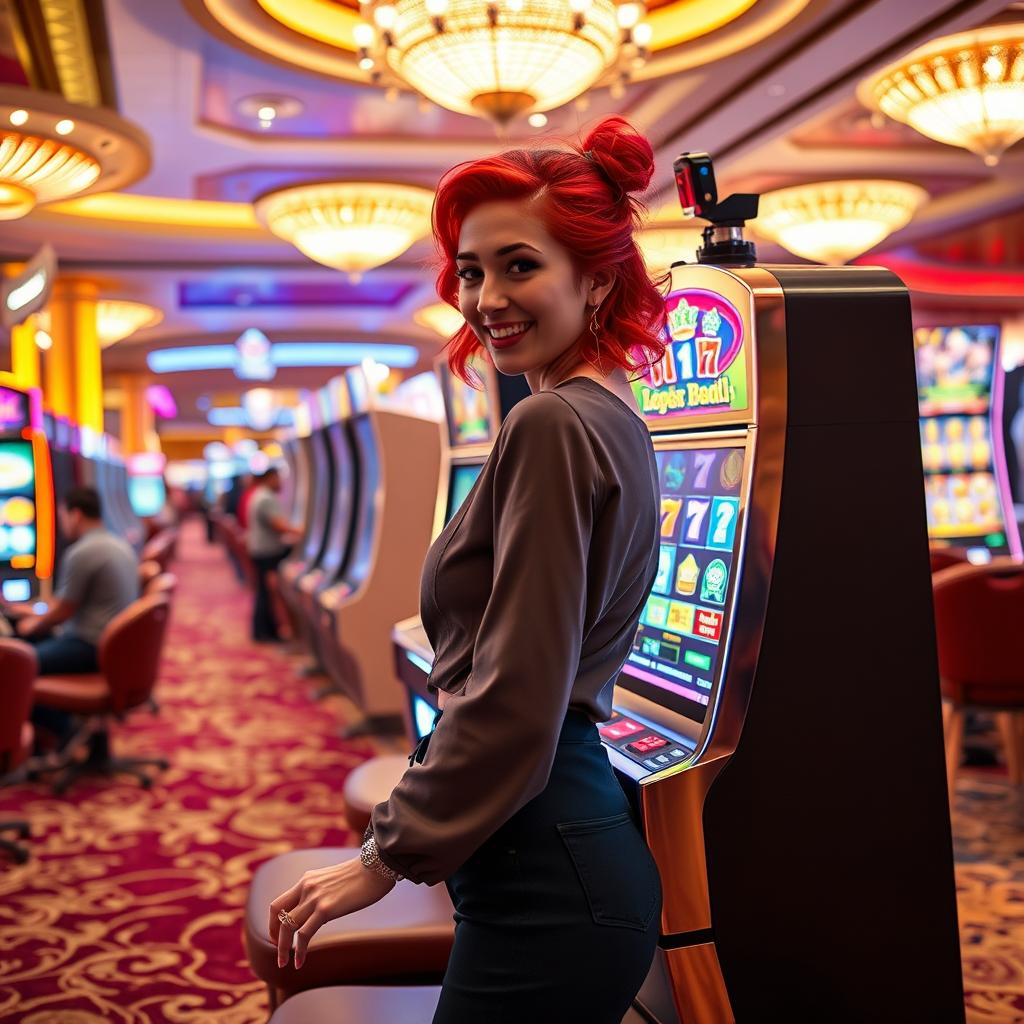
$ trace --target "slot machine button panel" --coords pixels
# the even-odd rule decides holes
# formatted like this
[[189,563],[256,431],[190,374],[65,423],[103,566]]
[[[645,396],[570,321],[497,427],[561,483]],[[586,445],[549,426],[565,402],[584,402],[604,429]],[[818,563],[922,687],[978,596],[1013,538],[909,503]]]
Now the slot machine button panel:
[[651,733],[626,745],[626,750],[637,755],[646,755],[669,745],[669,740]]

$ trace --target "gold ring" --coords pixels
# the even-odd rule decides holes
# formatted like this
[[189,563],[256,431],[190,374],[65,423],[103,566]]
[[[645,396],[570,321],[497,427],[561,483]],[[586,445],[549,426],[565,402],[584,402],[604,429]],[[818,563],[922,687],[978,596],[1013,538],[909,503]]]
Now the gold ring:
[[283,910],[278,913],[278,920],[283,924],[295,930],[297,927],[294,921],[291,917],[288,911]]

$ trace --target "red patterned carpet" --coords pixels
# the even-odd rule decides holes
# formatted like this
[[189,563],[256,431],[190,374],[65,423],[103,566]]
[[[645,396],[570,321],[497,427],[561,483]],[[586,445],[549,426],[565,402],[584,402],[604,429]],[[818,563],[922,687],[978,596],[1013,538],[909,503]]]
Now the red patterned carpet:
[[206,545],[197,522],[186,525],[174,571],[181,576],[159,688],[160,715],[138,714],[115,734],[115,746],[123,753],[165,754],[173,765],[148,792],[131,781],[80,782],[65,798],[54,798],[39,784],[0,791],[0,820],[21,815],[32,821],[31,860],[21,868],[0,855],[0,1021],[28,1024],[253,1024],[267,1020],[265,990],[248,969],[241,938],[242,914],[253,869],[273,855],[296,847],[345,844],[355,840],[340,815],[340,788],[347,772],[375,752],[370,743],[338,740],[338,709],[315,704],[283,651],[248,643],[248,598],[231,573],[220,550]]
[[[141,713],[117,732],[115,743],[124,753],[164,753],[173,763],[149,792],[130,782],[83,783],[59,800],[38,784],[0,791],[0,818],[26,816],[33,822],[32,859],[22,868],[0,858],[0,1021],[39,1024],[259,1024],[268,1018],[264,989],[248,970],[241,940],[242,913],[252,872],[263,860],[291,848],[353,842],[339,811],[344,774],[374,752],[371,745],[338,740],[339,707],[314,704],[288,657],[276,648],[252,646],[247,639],[248,598],[232,575],[220,550],[206,545],[195,522],[184,530],[176,571],[181,578],[158,695],[162,708],[158,718]],[[998,772],[964,772],[961,778],[954,824],[964,969],[969,1024],[1024,1023],[1024,801]]]

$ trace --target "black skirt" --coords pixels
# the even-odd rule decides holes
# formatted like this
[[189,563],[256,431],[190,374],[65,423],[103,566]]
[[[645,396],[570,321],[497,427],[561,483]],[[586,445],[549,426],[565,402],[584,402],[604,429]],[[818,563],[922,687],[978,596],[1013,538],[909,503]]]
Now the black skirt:
[[455,908],[455,940],[433,1024],[564,1024],[579,1021],[588,1024],[620,1024],[651,965],[659,933],[661,890],[657,870],[593,725],[582,713],[569,711],[562,729],[550,780],[543,793],[523,807],[470,858],[447,883]]

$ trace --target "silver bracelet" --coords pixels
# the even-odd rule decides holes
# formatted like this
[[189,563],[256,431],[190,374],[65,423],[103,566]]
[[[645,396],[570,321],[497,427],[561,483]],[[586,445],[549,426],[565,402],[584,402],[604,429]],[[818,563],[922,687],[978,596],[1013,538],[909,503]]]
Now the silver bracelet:
[[368,826],[360,850],[360,861],[365,868],[385,878],[396,882],[402,880],[404,876],[399,874],[385,864],[380,858],[372,828]]

